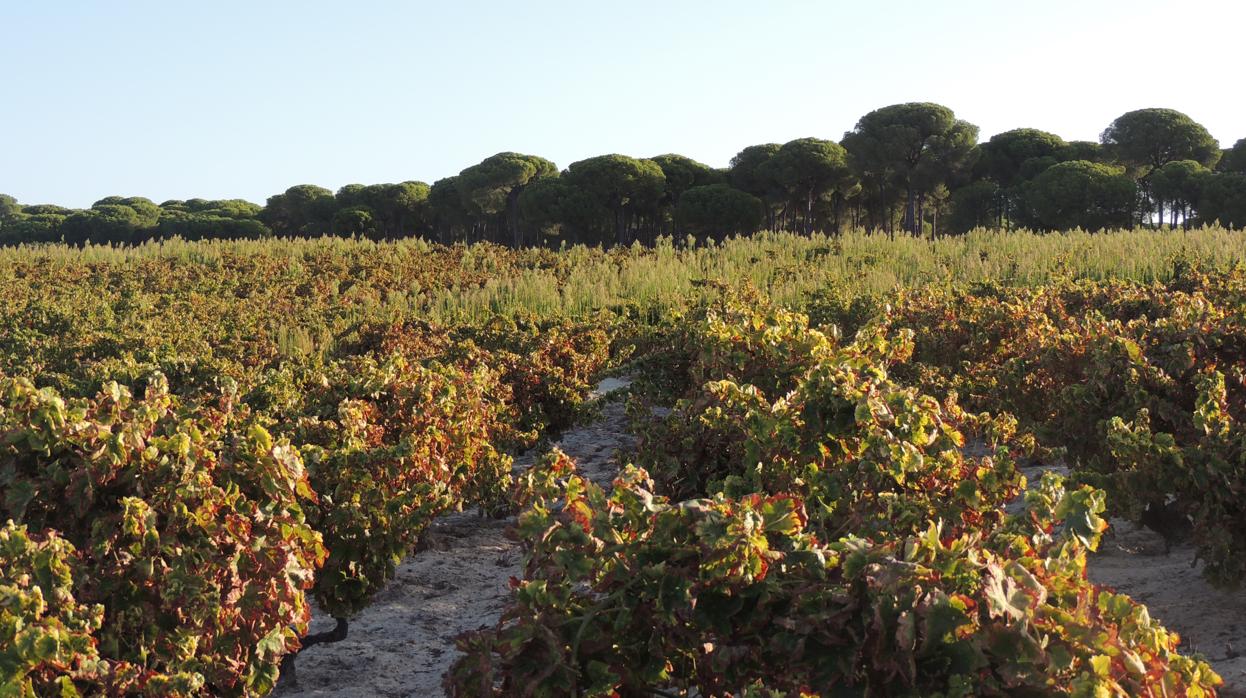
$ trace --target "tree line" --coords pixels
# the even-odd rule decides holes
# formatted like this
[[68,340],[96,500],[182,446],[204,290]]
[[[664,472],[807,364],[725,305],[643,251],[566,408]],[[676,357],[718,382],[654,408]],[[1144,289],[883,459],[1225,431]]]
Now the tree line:
[[0,244],[45,242],[130,244],[176,236],[184,239],[343,236],[389,239],[417,236],[444,243],[489,241],[514,246],[651,242],[662,234],[715,238],[767,229],[834,233],[846,228],[931,235],[962,233],[975,227],[1049,230],[1122,228],[1143,225],[1179,227],[1205,223],[1246,227],[1246,138],[1224,150],[1204,127],[1179,111],[1157,108],[1130,111],[1113,121],[1096,141],[1067,141],[1054,134],[1031,128],[1014,129],[978,143],[978,129],[938,103],[905,103],[866,113],[839,142],[814,138],[747,146],[722,170],[673,153],[643,159],[614,154],[580,160],[563,169],[538,156],[504,151],[434,183],[350,184],[335,192],[315,185],[297,185],[269,198],[264,206],[241,200],[173,200],[158,204],[141,197],[107,197],[80,211],[53,205],[26,205],[0,194]]

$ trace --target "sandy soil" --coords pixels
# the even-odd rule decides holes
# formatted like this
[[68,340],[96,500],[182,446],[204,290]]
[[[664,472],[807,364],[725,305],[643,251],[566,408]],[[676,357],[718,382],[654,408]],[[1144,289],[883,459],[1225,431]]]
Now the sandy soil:
[[[1168,628],[1181,636],[1183,653],[1200,652],[1225,681],[1221,695],[1230,698],[1246,698],[1246,589],[1230,592],[1215,590],[1203,579],[1197,566],[1191,566],[1195,551],[1190,545],[1175,545],[1167,555],[1162,537],[1149,529],[1136,527],[1127,521],[1112,518],[1110,530],[1101,543],[1100,550],[1088,561],[1088,576],[1093,581],[1129,595],[1135,600],[1146,605],[1150,614]],[[1036,482],[1045,469],[1054,469],[1067,474],[1067,467],[1021,468],[1030,483]]]
[[[514,519],[490,520],[465,512],[446,515],[435,522],[425,537],[426,548],[400,565],[395,580],[377,596],[373,604],[352,620],[347,640],[313,647],[298,657],[298,685],[281,685],[275,694],[281,698],[386,696],[414,698],[443,695],[440,680],[457,655],[453,639],[462,632],[494,625],[509,598],[508,579],[521,573],[519,547],[503,535]],[[1147,604],[1152,615],[1183,637],[1183,650],[1202,652],[1226,681],[1222,696],[1246,698],[1246,590],[1232,593],[1213,590],[1190,565],[1194,552],[1187,546],[1176,546],[1166,556],[1162,539],[1156,533],[1114,520],[1113,529],[1090,564],[1089,577]],[[599,484],[608,484],[617,470],[614,453],[632,443],[621,402],[605,400],[599,421],[567,431],[556,444],[577,462],[582,472]],[[597,390],[602,393],[625,387],[627,382],[608,378]],[[330,629],[332,620],[319,614],[313,622],[313,632]],[[1025,468],[1028,480],[1036,481],[1044,468]],[[530,465],[533,457],[517,458],[517,468]]]
[[1166,555],[1163,538],[1148,529],[1138,529],[1127,521],[1111,520],[1113,534],[1104,539],[1099,552],[1089,560],[1088,573],[1091,581],[1111,587],[1146,605],[1152,616],[1181,635],[1183,652],[1201,652],[1225,681],[1221,696],[1246,697],[1246,591],[1228,592],[1214,589],[1201,577],[1199,568],[1191,566],[1195,550],[1189,545],[1174,545],[1170,553]]
[[[297,658],[297,685],[281,684],[273,695],[281,698],[326,697],[352,698],[372,696],[419,698],[444,695],[440,681],[457,656],[453,639],[462,632],[495,625],[509,598],[508,578],[521,575],[521,553],[518,545],[503,535],[514,519],[496,520],[478,517],[474,512],[460,512],[440,517],[423,537],[424,549],[401,564],[393,581],[377,595],[372,604],[351,621],[348,637],[340,642],[313,646]],[[615,451],[632,443],[622,402],[605,400],[599,421],[567,431],[554,443],[577,462],[580,472],[599,484],[608,485],[617,470]],[[313,620],[312,633],[333,628],[333,621],[319,612]],[[607,378],[598,388],[599,395],[627,386],[625,381]],[[517,459],[516,467],[530,466],[532,455]]]

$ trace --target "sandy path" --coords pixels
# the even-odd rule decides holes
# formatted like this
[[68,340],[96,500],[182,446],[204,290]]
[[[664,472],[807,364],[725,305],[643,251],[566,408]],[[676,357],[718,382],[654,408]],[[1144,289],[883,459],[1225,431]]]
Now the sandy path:
[[[427,548],[400,564],[394,580],[376,596],[372,604],[351,620],[348,638],[340,642],[313,646],[297,658],[297,686],[281,685],[273,695],[281,698],[324,697],[357,698],[374,696],[421,698],[444,695],[440,682],[457,655],[453,639],[462,632],[494,625],[510,598],[508,578],[522,575],[519,545],[503,536],[513,519],[494,520],[481,518],[469,511],[440,517],[425,535]],[[600,484],[609,484],[617,469],[613,453],[631,443],[622,402],[606,400],[599,421],[566,431],[555,444],[575,460],[581,473]],[[333,621],[319,612],[312,623],[312,632],[331,629]],[[624,382],[608,378],[598,389],[606,392],[625,386]],[[530,465],[533,457],[517,458],[517,468]]]
[[[509,600],[508,578],[521,575],[519,547],[503,535],[514,519],[490,520],[465,511],[438,518],[426,536],[428,548],[407,559],[398,569],[396,577],[351,624],[349,638],[338,643],[314,646],[298,658],[298,686],[282,685],[274,695],[283,698],[312,696],[353,697],[411,697],[442,696],[441,679],[455,658],[454,637],[465,631],[493,625]],[[1194,552],[1187,546],[1177,546],[1166,556],[1161,537],[1146,529],[1136,529],[1127,522],[1113,520],[1113,530],[1090,561],[1089,576],[1095,582],[1109,586],[1147,605],[1152,615],[1183,637],[1183,650],[1202,652],[1226,681],[1221,696],[1246,698],[1246,655],[1246,635],[1246,591],[1225,592],[1212,589],[1189,564]],[[632,444],[622,403],[607,400],[598,421],[566,432],[556,444],[577,462],[581,472],[600,484],[608,484],[616,471],[615,452]],[[313,623],[313,632],[331,628],[332,620],[319,613]],[[598,391],[621,388],[626,384],[607,378]],[[1037,480],[1044,468],[1022,469],[1031,483]],[[530,465],[533,457],[517,459],[517,468]]]
[[[1175,545],[1167,555],[1162,537],[1149,529],[1137,528],[1127,521],[1112,518],[1110,533],[1104,537],[1099,551],[1088,559],[1088,576],[1092,581],[1112,588],[1147,606],[1149,613],[1167,628],[1177,632],[1182,638],[1182,652],[1201,652],[1225,681],[1221,696],[1227,698],[1246,698],[1246,589],[1230,592],[1214,589],[1202,578],[1199,567],[1191,567],[1195,549],[1188,545]],[[1031,483],[1037,482],[1046,466],[1021,469]]]
[[1109,586],[1146,605],[1151,615],[1168,628],[1181,634],[1183,652],[1201,652],[1225,682],[1221,697],[1246,698],[1246,590],[1231,592],[1214,589],[1202,577],[1199,568],[1190,566],[1195,551],[1190,545],[1174,545],[1170,554],[1165,555],[1163,538],[1148,529],[1138,529],[1126,521],[1112,520],[1113,534],[1105,538],[1098,553],[1089,559],[1088,574],[1092,581]]

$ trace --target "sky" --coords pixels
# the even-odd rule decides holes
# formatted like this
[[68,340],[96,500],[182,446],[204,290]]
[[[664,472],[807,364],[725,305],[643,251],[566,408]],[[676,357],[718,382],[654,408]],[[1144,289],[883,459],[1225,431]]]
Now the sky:
[[503,150],[546,156],[562,168],[577,160],[610,152],[645,157],[673,151],[721,168],[744,146],[809,136],[839,140],[867,111],[912,100],[939,102],[981,128],[981,140],[1015,127],[1038,127],[1070,139],[1095,140],[1112,119],[1132,109],[1161,106],[1179,109],[1201,123],[1226,147],[1246,135],[1246,93],[1239,84],[1246,61],[1236,37],[1246,22],[1246,3],[1239,0],[1021,0],[803,1],[799,0],[459,1],[188,1],[0,0],[0,190],[24,202],[84,207],[109,194],[153,199],[242,198],[258,202],[295,184],[317,184],[335,190],[343,184],[438,180]]

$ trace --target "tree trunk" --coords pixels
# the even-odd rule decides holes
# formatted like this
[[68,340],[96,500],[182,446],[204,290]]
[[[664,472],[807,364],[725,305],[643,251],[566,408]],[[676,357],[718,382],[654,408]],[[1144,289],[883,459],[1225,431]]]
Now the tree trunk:
[[914,233],[915,237],[924,235],[924,223],[926,196],[924,191],[917,196],[917,213]]
[[616,236],[616,245],[624,245],[625,232],[623,216],[623,212],[621,207],[616,207],[614,213],[614,224]]
[[915,193],[910,187],[906,192],[906,203],[904,215],[903,226],[906,232],[913,233],[915,229],[914,219],[916,214],[916,200]]
[[812,188],[807,192],[806,201],[806,208],[804,226],[804,234],[807,238],[811,233],[811,228],[814,197]]
[[518,207],[517,203],[522,187],[514,187],[509,191],[507,196],[506,213],[507,224],[514,247],[519,250],[523,245],[523,240],[518,218]]

